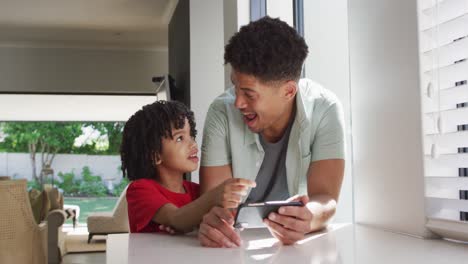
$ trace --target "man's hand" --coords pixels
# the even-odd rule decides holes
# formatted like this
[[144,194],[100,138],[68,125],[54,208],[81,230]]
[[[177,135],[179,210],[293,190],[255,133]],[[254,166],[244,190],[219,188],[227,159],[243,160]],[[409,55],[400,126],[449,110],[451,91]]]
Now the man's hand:
[[[266,220],[265,218],[264,221],[273,236],[286,245],[292,244],[304,238],[304,235],[310,231],[310,223],[313,217],[311,212],[308,210],[306,206],[284,206],[279,208],[278,213],[271,212]],[[301,201],[305,205],[309,202],[308,196],[300,196],[298,197],[293,197],[290,201]]]
[[304,238],[304,235],[313,231],[317,231],[325,227],[326,221],[333,215],[336,204],[334,200],[329,202],[324,205],[318,202],[309,202],[309,197],[304,195],[302,196],[295,196],[288,200],[295,201],[300,201],[306,206],[287,206],[281,207],[277,213],[270,213],[267,219],[263,220],[268,227],[272,235],[282,242],[283,244],[288,245],[292,244]]
[[235,231],[233,227],[234,222],[234,218],[232,213],[227,209],[215,206],[204,216],[199,228],[198,238],[202,246],[209,247],[226,247],[230,248],[240,246],[241,242],[239,235]]

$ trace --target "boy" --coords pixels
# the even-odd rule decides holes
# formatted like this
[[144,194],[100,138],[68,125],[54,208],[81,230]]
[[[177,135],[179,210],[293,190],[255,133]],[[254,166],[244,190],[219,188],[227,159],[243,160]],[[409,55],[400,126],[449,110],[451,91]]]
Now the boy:
[[[255,182],[244,179],[227,179],[223,184],[199,197],[199,184],[183,180],[183,174],[198,169],[198,149],[195,138],[197,132],[195,127],[194,114],[184,104],[174,101],[158,101],[152,104],[147,105],[133,115],[127,122],[124,128],[122,143],[120,151],[124,176],[132,180],[127,190],[128,213],[131,232],[169,232],[173,229],[180,232],[189,232],[200,223],[203,216],[215,205],[227,208],[236,208],[249,187],[255,187]],[[170,227],[168,230],[159,226]],[[232,246],[228,243],[224,246]]]

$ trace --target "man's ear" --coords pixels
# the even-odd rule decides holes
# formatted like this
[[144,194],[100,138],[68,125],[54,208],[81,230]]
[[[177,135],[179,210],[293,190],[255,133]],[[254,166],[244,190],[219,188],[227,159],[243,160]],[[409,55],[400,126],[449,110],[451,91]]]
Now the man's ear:
[[297,83],[291,79],[284,84],[284,93],[285,97],[289,100],[294,99],[295,96],[297,92]]

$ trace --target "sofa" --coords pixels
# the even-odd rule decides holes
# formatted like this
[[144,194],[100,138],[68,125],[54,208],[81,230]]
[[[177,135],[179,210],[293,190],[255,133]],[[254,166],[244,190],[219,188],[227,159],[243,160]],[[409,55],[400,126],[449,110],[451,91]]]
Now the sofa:
[[90,214],[87,219],[87,225],[89,234],[88,237],[88,243],[90,243],[94,235],[104,235],[120,233],[129,233],[128,211],[127,207],[126,192],[127,186],[121,194],[112,212],[98,212]]

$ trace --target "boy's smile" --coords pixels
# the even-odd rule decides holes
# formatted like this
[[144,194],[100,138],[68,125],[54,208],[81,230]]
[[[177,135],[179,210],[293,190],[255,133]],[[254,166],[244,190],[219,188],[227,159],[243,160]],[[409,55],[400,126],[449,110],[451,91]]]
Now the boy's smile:
[[199,159],[197,155],[198,151],[198,149],[195,149],[195,150],[191,152],[189,157],[188,159],[197,164],[198,164]]

